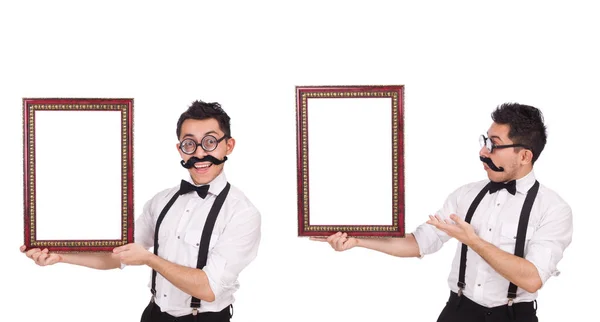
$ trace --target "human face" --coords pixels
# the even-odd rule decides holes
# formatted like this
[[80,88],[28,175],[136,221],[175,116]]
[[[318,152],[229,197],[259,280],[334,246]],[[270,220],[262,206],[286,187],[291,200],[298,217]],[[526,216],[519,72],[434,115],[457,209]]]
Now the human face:
[[[220,128],[216,119],[211,118],[202,120],[192,119],[188,119],[183,122],[181,128],[181,133],[179,139],[180,142],[186,139],[192,139],[198,143],[208,134],[218,138],[224,137],[224,133]],[[177,150],[182,158],[185,162],[193,156],[201,159],[207,155],[210,155],[220,160],[231,153],[235,145],[235,141],[232,137],[219,142],[213,151],[207,152],[199,146],[193,154],[186,154],[181,151],[179,141],[176,145]],[[188,170],[195,184],[207,184],[220,174],[224,166],[224,163],[217,165],[210,162],[199,162]]]
[[[489,180],[497,182],[504,182],[519,179],[528,174],[532,168],[531,159],[532,155],[530,150],[523,148],[517,148],[511,147],[494,149],[491,153],[485,146],[480,149],[479,155],[485,157],[490,158],[496,166],[504,168],[504,171],[500,172],[494,171],[489,168],[487,164],[483,163],[484,169],[487,173]],[[493,123],[487,133],[488,138],[493,144],[499,146],[516,144],[508,136],[510,130],[510,126],[506,124],[501,124]]]

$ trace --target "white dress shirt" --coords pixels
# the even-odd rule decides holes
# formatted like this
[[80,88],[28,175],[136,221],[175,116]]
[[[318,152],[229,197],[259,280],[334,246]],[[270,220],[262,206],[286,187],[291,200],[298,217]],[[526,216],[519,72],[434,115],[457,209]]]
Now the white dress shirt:
[[[527,229],[524,254],[524,258],[535,265],[543,284],[552,276],[558,276],[557,264],[562,259],[564,250],[572,241],[572,214],[570,206],[554,192],[540,183],[539,191],[533,205]],[[486,193],[473,215],[471,223],[477,235],[488,242],[511,254],[514,253],[519,218],[527,192],[532,187],[536,179],[532,170],[528,175],[516,181],[516,192],[514,196],[503,189],[491,194]],[[470,247],[467,252],[466,270],[464,295],[482,306],[491,307],[507,304],[507,290],[510,282],[499,274]],[[445,220],[453,213],[464,219],[469,208],[476,196],[490,180],[485,180],[465,185],[456,190],[448,197],[443,207],[438,213]],[[413,233],[419,246],[421,256],[433,253],[439,250],[450,237],[445,233],[428,224],[422,224]],[[462,243],[458,242],[448,281],[451,291],[458,292],[459,269]],[[529,293],[518,287],[515,303],[520,302],[532,301],[537,298],[537,293]]]
[[[198,312],[213,311],[220,311],[234,302],[234,292],[239,288],[238,275],[257,255],[261,234],[261,217],[259,212],[240,190],[232,185],[214,226],[210,241],[207,264],[202,268],[207,275],[211,288],[215,295],[215,301],[211,302],[201,301],[201,307]],[[189,267],[196,268],[200,241],[205,221],[218,193],[224,188],[227,182],[224,172],[220,173],[210,184],[208,195],[203,199],[194,192],[179,196],[163,219],[159,229],[158,256],[173,263]],[[160,213],[170,199],[180,189],[178,185],[159,193],[146,203],[142,215],[135,221],[135,241],[148,249],[153,247],[156,222]],[[157,272],[156,277],[156,302],[163,311],[175,316],[180,316],[192,313],[190,305],[191,297],[173,285]],[[188,177],[188,182],[194,182]],[[151,277],[149,284],[151,288]]]

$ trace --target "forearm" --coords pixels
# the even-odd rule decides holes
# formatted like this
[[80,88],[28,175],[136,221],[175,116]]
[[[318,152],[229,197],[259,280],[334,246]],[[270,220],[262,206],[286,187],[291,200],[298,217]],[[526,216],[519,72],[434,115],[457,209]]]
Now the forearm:
[[209,284],[208,278],[206,274],[203,270],[199,269],[182,266],[163,259],[155,255],[151,255],[146,264],[159,273],[180,290],[197,298],[203,301],[211,302],[215,300],[215,296]]
[[76,265],[83,266],[91,268],[104,270],[118,268],[120,267],[120,262],[118,257],[112,253],[68,253],[64,254],[60,254],[61,258],[60,262],[65,263]]
[[542,286],[542,282],[536,267],[532,263],[525,259],[506,252],[482,239],[478,238],[469,246],[476,252],[497,272],[505,278],[519,287],[530,293],[534,293]]
[[408,234],[403,238],[359,238],[357,246],[374,250],[398,257],[420,257],[419,247],[413,234]]

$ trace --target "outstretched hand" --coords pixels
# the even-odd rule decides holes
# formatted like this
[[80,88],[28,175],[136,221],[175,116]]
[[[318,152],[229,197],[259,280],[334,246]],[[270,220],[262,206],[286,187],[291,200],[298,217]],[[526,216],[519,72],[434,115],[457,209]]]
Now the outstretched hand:
[[474,230],[473,226],[466,222],[461,218],[454,214],[449,215],[450,220],[446,219],[442,219],[437,213],[435,216],[430,215],[427,223],[433,225],[438,229],[444,232],[451,237],[455,238],[462,243],[470,246],[478,237]]
[[32,259],[37,265],[42,266],[52,265],[62,261],[62,255],[54,253],[49,253],[48,249],[46,248],[42,250],[38,248],[31,249],[25,252],[27,246],[23,245],[19,248],[21,252],[26,254],[27,257]]
[[121,263],[128,265],[145,265],[149,259],[149,258],[154,255],[142,246],[135,243],[131,243],[113,249],[113,253],[118,255]]
[[328,237],[310,237],[310,240],[324,242],[328,242],[333,249],[337,251],[344,251],[352,248],[358,245],[358,239],[350,237],[345,233],[338,232]]

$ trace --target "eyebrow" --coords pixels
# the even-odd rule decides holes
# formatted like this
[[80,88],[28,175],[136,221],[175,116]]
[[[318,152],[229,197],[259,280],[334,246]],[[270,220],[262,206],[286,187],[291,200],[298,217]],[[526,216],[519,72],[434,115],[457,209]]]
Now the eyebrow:
[[488,132],[488,137],[490,140],[495,139],[499,140],[500,142],[504,142],[503,141],[499,136],[495,135],[489,135],[489,134]]
[[[182,138],[185,138],[189,137],[191,138],[195,138],[195,135],[191,134],[192,133],[187,133],[182,136]],[[205,133],[204,132],[204,136],[211,134],[215,134],[219,135],[218,134],[216,131],[212,130],[210,131],[209,131]]]

